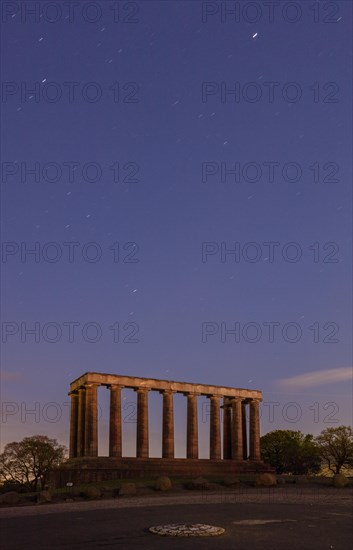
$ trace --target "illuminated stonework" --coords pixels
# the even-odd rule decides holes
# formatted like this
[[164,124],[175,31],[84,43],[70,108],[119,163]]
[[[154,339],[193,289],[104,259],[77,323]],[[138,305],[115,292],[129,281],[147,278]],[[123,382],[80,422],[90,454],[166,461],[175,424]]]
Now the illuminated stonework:
[[150,527],[149,531],[153,533],[161,536],[184,537],[203,537],[218,536],[224,533],[226,529],[219,527],[212,526],[205,524],[169,524],[167,525],[162,525],[154,527]]
[[[222,456],[221,441],[221,408],[223,408],[223,459],[238,461],[260,461],[259,403],[262,397],[261,391],[254,390],[134,377],[99,373],[86,373],[70,384],[71,407],[70,428],[70,458],[93,458],[98,456],[98,421],[97,390],[98,386],[106,386],[110,393],[109,457],[117,459],[122,458],[121,393],[124,388],[134,389],[137,394],[137,416],[136,457],[142,459],[149,458],[148,392],[153,391],[161,393],[163,401],[162,459],[174,459],[174,416],[173,393],[181,393],[186,397],[187,419],[186,433],[187,443],[186,459],[198,459],[198,430],[197,399],[200,395],[209,397],[210,403],[210,460],[220,461]],[[248,447],[246,411],[249,406],[249,454]]]

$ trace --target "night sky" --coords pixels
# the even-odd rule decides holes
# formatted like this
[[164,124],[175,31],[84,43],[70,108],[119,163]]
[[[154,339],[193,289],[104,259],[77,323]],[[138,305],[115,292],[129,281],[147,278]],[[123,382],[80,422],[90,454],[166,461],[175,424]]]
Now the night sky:
[[[3,444],[36,433],[47,434],[68,445],[68,384],[87,370],[249,388],[263,390],[262,433],[276,428],[298,429],[315,434],[328,425],[351,424],[352,368],[351,148],[351,42],[352,2],[280,2],[272,14],[263,2],[144,1],[138,2],[52,2],[49,10],[44,2],[2,2],[2,348]],[[158,456],[161,448],[161,395],[150,394],[151,452]],[[134,392],[124,392],[125,453],[134,454]],[[181,457],[185,451],[185,397],[176,396],[176,452]],[[100,454],[107,452],[108,390],[100,388]],[[207,454],[208,413],[206,399],[200,399],[201,457]]]

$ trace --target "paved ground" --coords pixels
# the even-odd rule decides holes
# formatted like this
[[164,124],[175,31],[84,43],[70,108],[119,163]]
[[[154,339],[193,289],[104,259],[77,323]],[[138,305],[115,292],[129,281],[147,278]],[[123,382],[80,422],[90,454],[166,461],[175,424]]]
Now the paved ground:
[[[353,532],[351,491],[328,492],[326,497],[308,492],[292,494],[277,492],[250,493],[250,497],[225,495],[178,497],[159,497],[155,499],[122,499],[114,501],[89,502],[2,509],[0,513],[1,542],[3,550],[48,550],[52,549],[95,550],[114,548],[130,550],[180,549],[261,550],[348,550],[351,546]],[[208,523],[226,528],[226,534],[213,538],[166,538],[151,534],[146,530],[153,525],[181,522],[192,523]]]

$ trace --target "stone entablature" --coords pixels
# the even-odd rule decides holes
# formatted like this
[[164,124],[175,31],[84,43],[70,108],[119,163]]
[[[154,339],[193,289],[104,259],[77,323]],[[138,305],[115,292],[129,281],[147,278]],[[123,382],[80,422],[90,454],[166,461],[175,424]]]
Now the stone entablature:
[[170,390],[176,392],[185,394],[188,393],[194,393],[205,396],[218,395],[221,397],[240,397],[243,399],[251,398],[262,399],[262,392],[258,390],[254,390],[201,384],[196,383],[182,382],[119,375],[89,372],[84,374],[70,384],[70,392],[74,391],[86,384],[96,384],[106,386],[115,385],[119,385],[129,389],[146,388],[152,391]]
[[[199,395],[207,396],[210,401],[210,460],[221,461],[221,428],[220,409],[223,408],[223,458],[239,462],[245,460],[260,461],[260,447],[259,404],[263,394],[258,390],[236,388],[117,375],[97,373],[86,373],[70,384],[71,407],[70,420],[70,458],[98,457],[98,418],[97,387],[106,386],[110,391],[109,458],[122,458],[121,392],[125,387],[137,391],[136,457],[140,459],[149,459],[148,391],[156,391],[162,394],[163,404],[162,459],[174,459],[174,393],[182,393],[187,399],[187,459],[198,459],[198,418],[197,399]],[[248,447],[246,409],[249,405],[249,458]]]

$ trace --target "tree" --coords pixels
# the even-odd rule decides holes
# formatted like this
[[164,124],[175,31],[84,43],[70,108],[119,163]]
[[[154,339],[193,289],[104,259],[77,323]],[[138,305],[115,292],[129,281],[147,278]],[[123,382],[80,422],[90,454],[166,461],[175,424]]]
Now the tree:
[[309,434],[306,435],[299,431],[283,430],[275,430],[261,437],[261,455],[263,460],[267,463],[275,467],[277,473],[289,473],[298,475],[302,474],[315,473],[320,470],[320,459],[313,435]]
[[343,426],[325,428],[316,439],[317,444],[321,458],[327,463],[329,470],[335,474],[340,473],[342,468],[353,468],[353,432],[351,426]]
[[52,468],[58,466],[64,459],[66,452],[66,448],[58,443],[56,439],[51,439],[46,436],[40,435],[28,437],[19,442],[13,442],[6,445],[2,454],[0,454],[0,479],[4,482],[11,482],[25,486],[30,490],[37,490],[39,486],[43,488],[47,484],[49,472]]

